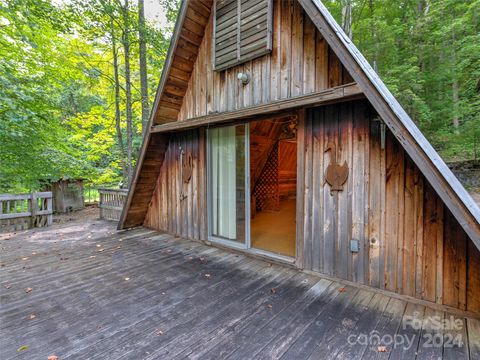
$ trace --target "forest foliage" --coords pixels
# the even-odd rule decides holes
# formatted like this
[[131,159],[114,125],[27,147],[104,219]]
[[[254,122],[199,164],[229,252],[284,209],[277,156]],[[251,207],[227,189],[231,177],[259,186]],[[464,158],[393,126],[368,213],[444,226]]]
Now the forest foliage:
[[[142,141],[142,104],[151,108],[167,51],[178,6],[177,0],[159,0],[170,20],[162,26],[148,21],[143,25],[139,21],[138,0],[3,0],[0,4],[0,192],[16,192],[40,189],[49,181],[61,178],[83,178],[92,184],[127,185],[129,176]],[[480,0],[406,0],[398,1],[376,0],[323,0],[334,16],[351,35],[354,42],[378,72],[384,81],[444,159],[450,161],[480,158]],[[142,88],[140,33],[144,36],[147,89]]]

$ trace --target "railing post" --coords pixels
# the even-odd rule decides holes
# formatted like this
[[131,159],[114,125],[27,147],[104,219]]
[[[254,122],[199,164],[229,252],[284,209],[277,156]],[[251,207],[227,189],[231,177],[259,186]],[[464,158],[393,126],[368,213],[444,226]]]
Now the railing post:
[[47,198],[47,209],[49,213],[48,212],[47,219],[47,226],[49,226],[52,224],[53,216],[53,205],[52,207],[53,199],[53,193],[52,196],[48,197]]
[[99,203],[100,215],[100,219],[103,219],[103,207],[102,209],[103,201],[103,195],[102,190],[98,190],[99,192]]
[[30,202],[31,200],[31,206],[30,204],[31,210],[31,216],[30,227],[33,228],[35,227],[36,216],[37,208],[37,200],[36,193],[34,192],[32,192]]

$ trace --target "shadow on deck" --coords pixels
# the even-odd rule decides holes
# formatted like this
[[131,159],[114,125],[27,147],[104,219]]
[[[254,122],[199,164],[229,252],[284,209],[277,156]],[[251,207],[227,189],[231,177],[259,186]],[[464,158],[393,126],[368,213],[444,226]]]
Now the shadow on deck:
[[[61,359],[73,358],[90,359],[169,359],[173,358],[232,359],[416,359],[480,359],[480,321],[461,318],[366,290],[344,285],[266,262],[145,229],[116,232],[113,223],[97,221],[83,224],[73,223],[0,237],[1,257],[0,359],[44,359],[54,354]],[[456,320],[454,329],[437,330],[434,323],[428,324],[427,320]],[[378,338],[370,335],[378,335],[383,339],[385,348],[374,342]]]

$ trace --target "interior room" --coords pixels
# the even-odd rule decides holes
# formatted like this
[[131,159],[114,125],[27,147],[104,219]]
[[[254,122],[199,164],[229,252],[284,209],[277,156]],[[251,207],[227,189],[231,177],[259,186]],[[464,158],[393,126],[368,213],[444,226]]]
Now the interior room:
[[250,124],[250,168],[251,212],[251,247],[257,249],[284,256],[295,257],[296,239],[296,181],[297,161],[296,116],[289,116],[280,118],[258,121]]

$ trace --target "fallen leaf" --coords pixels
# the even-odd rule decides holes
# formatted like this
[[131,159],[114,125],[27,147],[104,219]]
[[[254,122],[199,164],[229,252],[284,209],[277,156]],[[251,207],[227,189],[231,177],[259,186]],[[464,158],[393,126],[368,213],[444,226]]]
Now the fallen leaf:
[[268,304],[267,307],[268,309],[272,309],[272,305],[270,304]]
[[22,260],[24,261],[28,260],[28,257],[23,257]]
[[91,256],[89,257],[93,259],[97,257],[95,255],[91,255]]
[[34,320],[36,317],[36,315],[34,314],[32,314],[28,316],[28,320]]
[[161,330],[159,329],[156,329],[156,332],[155,332],[157,336],[161,336],[165,333]]
[[338,290],[341,294],[342,293],[346,291],[345,287],[343,287]]
[[271,293],[275,294],[277,292],[276,288],[272,288],[271,291]]
[[377,349],[378,352],[387,352],[387,350],[386,346],[378,346]]
[[25,291],[26,293],[30,293],[33,289],[29,287],[30,288],[26,288]]
[[17,350],[17,352],[21,352],[26,350],[30,347],[27,345],[24,345],[20,346]]
[[211,274],[208,274],[208,273],[204,275],[206,278],[210,278],[211,276]]
[[49,355],[47,359],[48,360],[58,360],[58,356],[54,355]]

